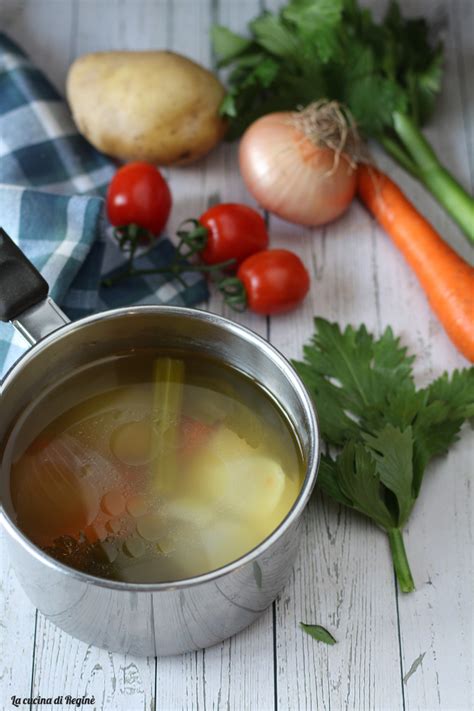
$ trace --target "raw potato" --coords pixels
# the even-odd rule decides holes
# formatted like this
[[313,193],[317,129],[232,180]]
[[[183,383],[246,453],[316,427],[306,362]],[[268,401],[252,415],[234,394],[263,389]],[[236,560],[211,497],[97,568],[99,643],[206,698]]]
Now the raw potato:
[[213,506],[217,504],[240,517],[252,517],[259,519],[270,517],[273,512],[279,510],[280,503],[286,503],[284,495],[287,478],[280,465],[267,455],[248,445],[246,441],[225,426],[221,426],[211,437],[207,444],[196,458],[190,477],[190,485],[194,487],[198,496],[211,501]]
[[181,55],[165,51],[121,52],[117,51],[88,54],[77,59],[70,68],[67,81],[67,96],[78,129],[96,148],[111,156],[124,160],[142,160],[159,165],[182,164],[192,162],[210,151],[223,137],[227,125],[217,114],[226,90],[211,72]]

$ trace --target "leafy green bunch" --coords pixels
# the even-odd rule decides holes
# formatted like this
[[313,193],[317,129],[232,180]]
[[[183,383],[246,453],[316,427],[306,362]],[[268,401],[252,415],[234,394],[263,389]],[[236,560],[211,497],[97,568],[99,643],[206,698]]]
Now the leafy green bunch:
[[436,34],[424,18],[403,18],[396,2],[392,1],[384,18],[380,23],[375,22],[369,9],[359,6],[356,0],[291,0],[276,13],[264,12],[249,23],[249,36],[241,36],[222,26],[214,26],[212,34],[213,47],[219,66],[230,68],[227,77],[228,92],[221,107],[221,113],[230,119],[230,138],[236,138],[259,116],[276,111],[295,110],[320,99],[335,100],[351,112],[361,134],[379,141],[390,155],[415,178],[421,181],[460,226],[468,238],[474,242],[474,205],[471,197],[440,163],[434,151],[420,131],[433,111],[436,97],[441,87],[443,53],[441,43],[432,37]]
[[316,317],[314,336],[304,349],[304,361],[295,361],[294,365],[314,398],[318,411],[322,436],[336,455],[323,454],[318,479],[319,487],[338,503],[355,509],[371,519],[388,534],[396,573],[402,591],[409,592],[415,588],[404,548],[402,532],[419,494],[426,467],[433,457],[445,453],[457,439],[463,422],[474,415],[474,368],[454,371],[450,376],[445,373],[425,388],[417,389],[414,384],[412,367],[413,359],[388,327],[379,339],[375,339],[363,325],[356,331],[350,325],[342,333],[338,325]]
[[442,50],[440,44],[430,45],[426,20],[420,19],[402,19],[397,3],[391,3],[386,16],[380,24],[374,23],[369,9],[359,7],[354,0],[292,0],[277,13],[265,12],[249,23],[251,38],[242,37],[221,26],[213,27],[213,44],[220,66],[233,65],[228,79],[229,91],[221,111],[233,119],[232,130],[236,136],[256,117],[275,110],[290,110],[309,103],[320,97],[335,99],[349,107],[361,131],[367,135],[378,135],[391,126],[393,111],[407,112],[418,125],[424,123],[433,110],[435,96],[440,89]]

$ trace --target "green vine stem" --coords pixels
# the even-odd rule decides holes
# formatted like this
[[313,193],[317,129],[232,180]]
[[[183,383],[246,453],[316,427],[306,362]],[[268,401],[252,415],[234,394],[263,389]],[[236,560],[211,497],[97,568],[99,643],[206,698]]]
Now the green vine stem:
[[219,273],[227,268],[234,266],[236,261],[235,259],[229,259],[224,262],[213,265],[197,264],[191,264],[176,260],[168,266],[159,268],[147,269],[137,269],[131,268],[101,282],[105,287],[110,287],[130,277],[141,275],[160,274],[169,274],[177,278],[183,273],[197,271],[208,274]]
[[227,277],[220,280],[217,285],[219,291],[223,294],[225,303],[227,304],[236,311],[244,311],[247,306],[247,294],[243,283],[238,277]]
[[[188,258],[202,251],[206,247],[208,238],[208,229],[202,225],[195,219],[188,219],[182,222],[176,233],[180,240],[177,249],[181,256],[185,258]],[[183,229],[186,225],[190,225],[192,229]]]
[[114,235],[121,250],[128,253],[127,265],[124,270],[111,277],[105,279],[101,282],[104,287],[111,287],[131,277],[142,275],[161,274],[167,274],[176,279],[184,286],[187,286],[181,275],[187,272],[200,272],[207,275],[214,280],[226,303],[236,311],[244,311],[247,306],[247,295],[244,285],[241,280],[234,276],[224,276],[226,271],[231,270],[237,266],[236,259],[230,259],[211,265],[200,262],[188,262],[189,258],[199,255],[206,246],[208,237],[208,229],[194,219],[189,219],[182,222],[177,232],[179,239],[174,260],[168,266],[148,269],[135,269],[133,265],[138,247],[146,241],[150,242],[153,238],[152,234],[135,224],[115,228]]

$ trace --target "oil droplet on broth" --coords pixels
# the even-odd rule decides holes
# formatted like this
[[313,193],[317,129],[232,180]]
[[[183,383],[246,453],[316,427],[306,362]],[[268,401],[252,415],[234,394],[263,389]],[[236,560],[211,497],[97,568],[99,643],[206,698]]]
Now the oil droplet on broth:
[[129,538],[124,542],[123,547],[124,552],[128,555],[133,558],[137,558],[142,556],[145,552],[146,547],[144,541],[138,537],[134,536]]
[[102,498],[101,503],[101,507],[104,512],[113,516],[119,516],[125,509],[125,500],[120,490],[111,490],[106,493]]
[[[137,356],[109,364],[104,379],[119,386],[78,402],[76,386],[70,408],[34,439],[24,454],[17,458],[12,470],[12,495],[20,524],[32,539],[64,562],[95,575],[133,582],[170,581],[204,573],[245,554],[269,535],[289,511],[300,489],[304,465],[294,435],[275,403],[254,383],[232,370],[207,358],[186,359],[179,416],[173,415],[161,429],[166,441],[171,436],[176,457],[171,478],[162,479],[164,461],[156,449],[157,412],[163,407],[154,396],[169,397],[165,386],[154,393],[153,373],[156,353],[142,360]],[[68,400],[64,383],[56,397]],[[101,383],[100,367],[96,365],[95,382]],[[110,368],[117,368],[112,378]]]
[[152,542],[158,542],[163,539],[166,533],[166,526],[165,521],[156,514],[148,514],[137,519],[136,526],[137,531],[140,536],[147,541]]
[[110,439],[110,448],[115,457],[125,464],[135,466],[149,463],[153,457],[153,428],[151,423],[144,420],[140,421],[128,422],[122,425],[113,432]]
[[126,506],[127,511],[132,517],[137,518],[144,515],[149,511],[151,504],[149,499],[150,498],[140,494],[132,495],[127,501]]

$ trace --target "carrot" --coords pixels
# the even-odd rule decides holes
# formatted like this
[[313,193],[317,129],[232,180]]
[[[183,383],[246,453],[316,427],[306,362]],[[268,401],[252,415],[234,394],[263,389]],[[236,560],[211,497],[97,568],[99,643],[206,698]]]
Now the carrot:
[[439,234],[416,209],[394,182],[381,172],[367,165],[360,165],[358,172],[358,193],[359,197],[389,235],[414,271],[427,296],[429,302],[451,340],[460,352],[470,361],[474,363],[474,269],[443,241]]

